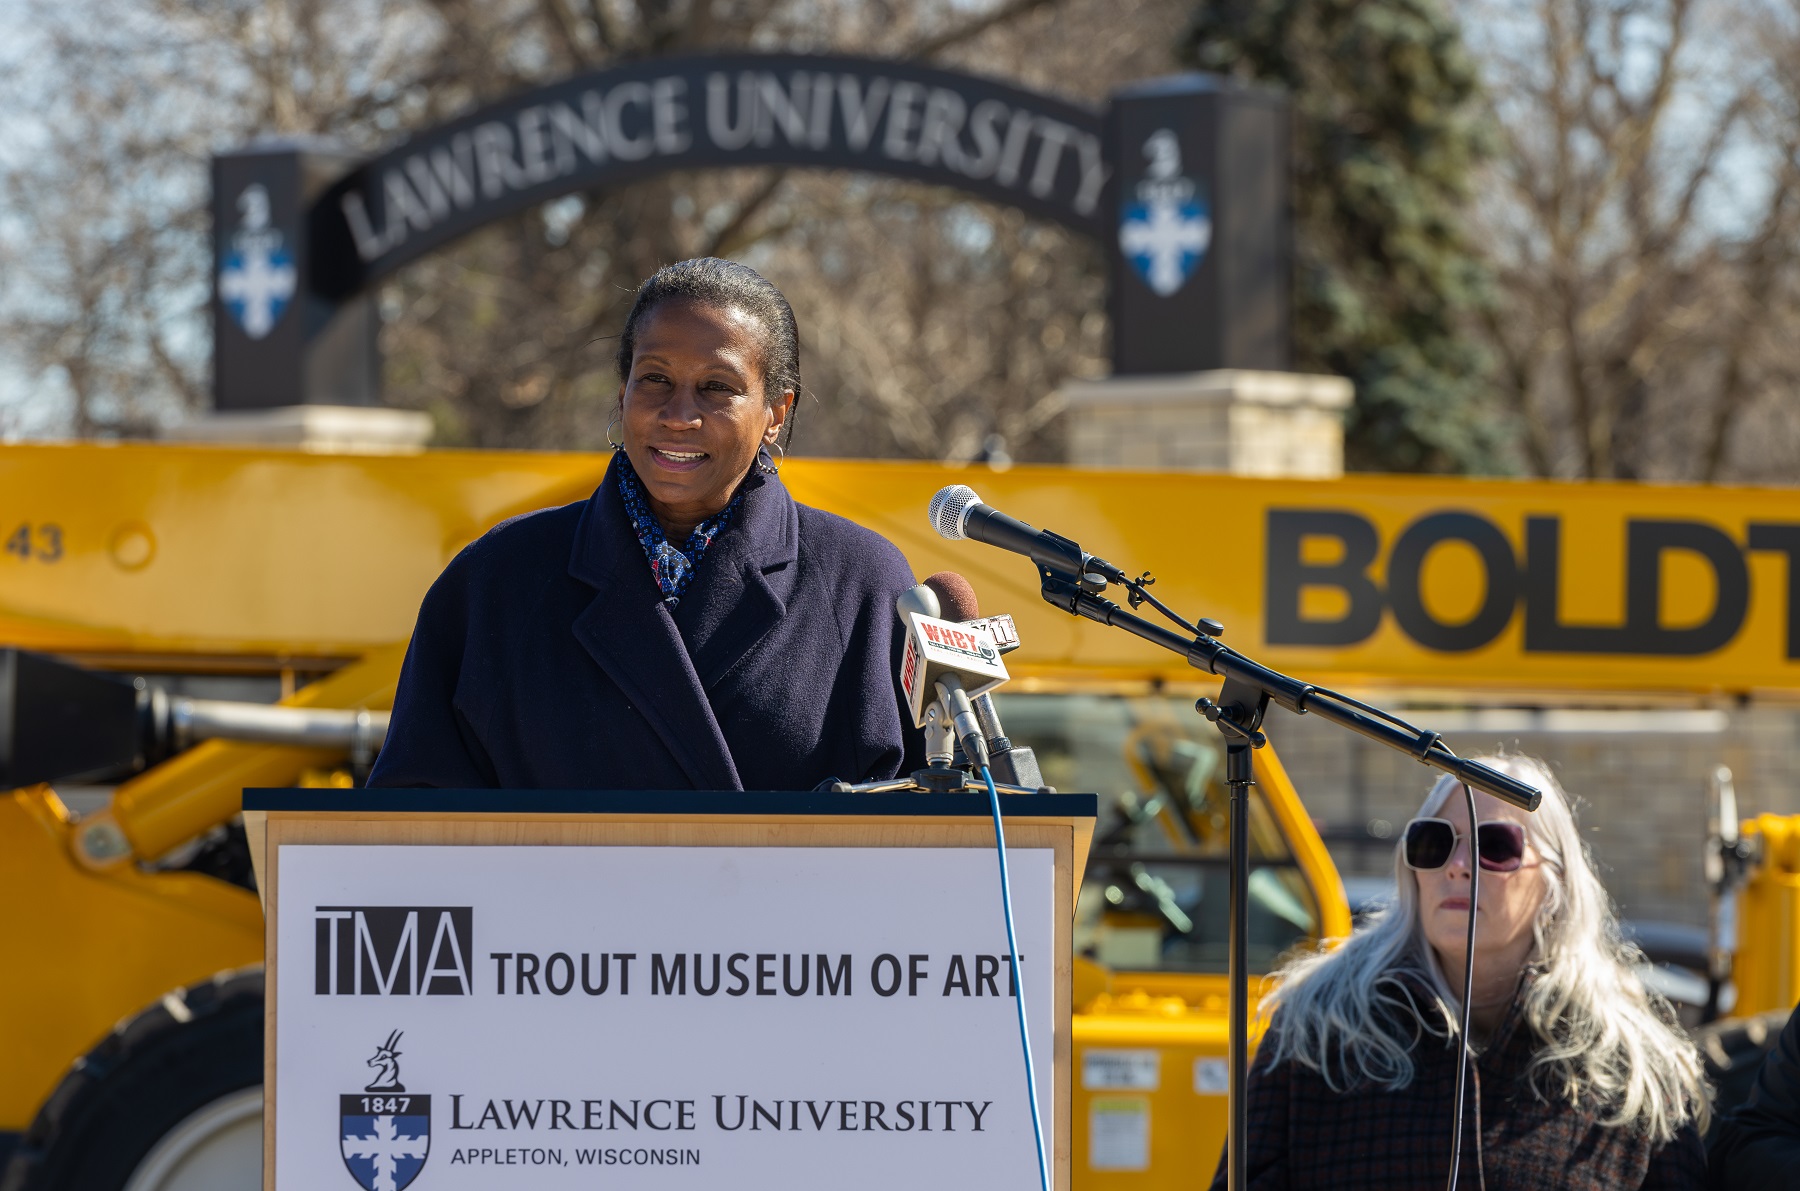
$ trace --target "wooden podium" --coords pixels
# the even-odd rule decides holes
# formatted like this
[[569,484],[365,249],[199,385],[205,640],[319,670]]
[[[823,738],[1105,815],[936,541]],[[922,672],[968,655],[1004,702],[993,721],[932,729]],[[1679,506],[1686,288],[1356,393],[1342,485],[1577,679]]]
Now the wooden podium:
[[[972,1186],[1030,1191],[1037,1175],[987,799],[974,795],[247,789],[244,814],[268,921],[264,1191],[586,1187],[735,1188]],[[1002,796],[1023,986],[1055,1187],[1069,1188],[1071,923],[1097,810],[1093,795]]]

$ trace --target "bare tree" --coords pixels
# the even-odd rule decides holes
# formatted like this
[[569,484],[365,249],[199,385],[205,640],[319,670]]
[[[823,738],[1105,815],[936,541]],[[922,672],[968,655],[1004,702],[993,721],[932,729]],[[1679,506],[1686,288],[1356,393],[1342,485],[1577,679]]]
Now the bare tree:
[[1739,279],[1723,347],[1723,375],[1716,401],[1697,433],[1698,477],[1709,481],[1731,478],[1794,483],[1800,454],[1800,367],[1800,273],[1795,267],[1800,231],[1800,163],[1800,4],[1788,3],[1763,9],[1745,23],[1745,61],[1756,65],[1759,101],[1746,116],[1757,143],[1768,193],[1759,222],[1733,256]]
[[399,128],[414,103],[368,80],[401,69],[421,28],[418,18],[368,2],[328,7],[318,3],[225,5],[97,0],[65,5],[30,0],[0,86],[16,146],[0,160],[0,339],[36,386],[27,403],[59,388],[68,401],[66,428],[78,434],[140,434],[202,405],[207,385],[207,163],[210,152],[262,134],[324,134],[373,144],[381,127]]
[[1478,214],[1502,292],[1486,328],[1500,358],[1501,393],[1518,418],[1529,462],[1540,475],[1714,480],[1730,474],[1732,436],[1774,379],[1764,357],[1792,357],[1791,320],[1776,297],[1793,272],[1799,229],[1793,195],[1800,124],[1789,78],[1766,38],[1729,42],[1723,31],[1741,27],[1752,9],[1696,0],[1501,0],[1474,8],[1503,149],[1488,200]]

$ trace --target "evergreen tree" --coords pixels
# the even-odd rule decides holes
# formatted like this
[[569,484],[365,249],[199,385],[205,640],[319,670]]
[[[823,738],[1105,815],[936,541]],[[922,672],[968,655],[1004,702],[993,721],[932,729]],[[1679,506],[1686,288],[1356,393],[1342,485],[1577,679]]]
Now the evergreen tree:
[[1476,69],[1442,0],[1202,0],[1181,50],[1185,60],[1203,70],[1282,86],[1293,101],[1294,221],[1297,254],[1294,296],[1294,346],[1298,369],[1347,376],[1357,387],[1346,436],[1347,462],[1354,468],[1397,471],[1482,472],[1511,471],[1508,439],[1488,400],[1488,359],[1470,324],[1491,298],[1486,271],[1467,242],[1461,217],[1477,167],[1491,150]]

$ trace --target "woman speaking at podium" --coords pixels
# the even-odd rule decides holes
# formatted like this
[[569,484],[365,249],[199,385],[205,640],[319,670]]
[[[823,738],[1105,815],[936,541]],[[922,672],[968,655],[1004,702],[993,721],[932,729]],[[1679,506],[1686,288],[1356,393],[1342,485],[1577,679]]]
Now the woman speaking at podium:
[[633,789],[809,789],[830,776],[852,781],[886,778],[920,762],[921,743],[903,712],[895,674],[900,641],[894,599],[914,582],[909,566],[891,542],[847,520],[795,503],[779,479],[780,439],[801,386],[797,328],[789,304],[775,287],[749,267],[708,257],[665,266],[642,284],[625,325],[617,357],[622,389],[609,433],[616,452],[600,486],[588,500],[504,521],[457,555],[424,598],[398,687],[390,729],[368,784],[377,786]]

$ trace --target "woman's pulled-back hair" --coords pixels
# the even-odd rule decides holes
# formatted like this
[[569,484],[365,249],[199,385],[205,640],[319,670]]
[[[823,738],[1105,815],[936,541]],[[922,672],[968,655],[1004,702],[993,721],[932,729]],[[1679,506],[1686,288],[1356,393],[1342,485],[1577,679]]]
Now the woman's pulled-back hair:
[[[1520,756],[1490,756],[1479,760],[1543,791],[1542,804],[1526,821],[1528,839],[1543,862],[1546,894],[1534,925],[1533,976],[1522,991],[1522,1027],[1531,1029],[1538,1043],[1528,1074],[1539,1098],[1599,1110],[1603,1124],[1639,1128],[1660,1145],[1691,1118],[1705,1129],[1709,1104],[1699,1054],[1649,995],[1633,968],[1643,955],[1624,942],[1604,888],[1595,873],[1566,796],[1542,761]],[[1396,900],[1340,946],[1304,955],[1286,964],[1259,1011],[1266,1015],[1282,1010],[1271,1062],[1294,1061],[1317,1072],[1335,1092],[1368,1085],[1394,1091],[1409,1086],[1415,1074],[1411,1051],[1426,1030],[1443,1037],[1454,1032],[1459,998],[1439,968],[1423,930],[1417,884],[1402,858],[1403,842],[1395,850]],[[1418,814],[1432,817],[1461,786],[1447,775],[1433,786]],[[1420,983],[1437,993],[1422,1005],[1414,990]],[[1412,1007],[1411,1013],[1394,1013],[1395,1002]]]
[[[784,391],[802,392],[797,325],[792,309],[782,292],[753,268],[731,261],[709,257],[685,260],[661,267],[639,286],[620,339],[616,362],[621,383],[629,382],[639,328],[643,319],[664,302],[679,300],[721,309],[741,311],[760,325],[765,399],[773,405]],[[790,440],[793,426],[792,410],[787,425]]]

